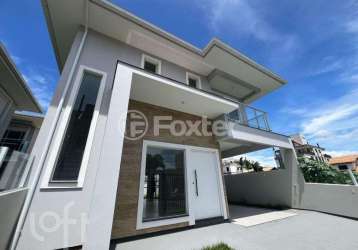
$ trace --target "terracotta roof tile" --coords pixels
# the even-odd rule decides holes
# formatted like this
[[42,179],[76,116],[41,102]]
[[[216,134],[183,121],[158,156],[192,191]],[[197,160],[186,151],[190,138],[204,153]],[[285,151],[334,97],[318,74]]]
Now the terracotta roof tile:
[[354,162],[358,160],[358,154],[354,154],[350,155],[347,155],[338,157],[334,157],[330,159],[329,163],[331,164],[335,164],[348,163]]

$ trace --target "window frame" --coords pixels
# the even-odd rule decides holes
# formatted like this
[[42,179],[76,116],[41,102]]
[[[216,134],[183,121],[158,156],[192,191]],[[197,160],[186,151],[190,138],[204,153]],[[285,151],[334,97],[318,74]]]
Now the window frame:
[[158,59],[153,57],[146,54],[142,54],[141,63],[141,68],[144,69],[145,62],[148,62],[156,65],[157,67],[156,66],[156,71],[155,73],[160,75],[161,73],[161,60]]
[[[190,192],[188,183],[189,179],[188,167],[188,163],[187,146],[169,143],[150,141],[144,140],[143,143],[141,163],[139,193],[138,202],[137,219],[136,230],[161,226],[174,224],[186,222],[193,223],[193,219],[190,215],[190,204],[189,206],[190,198]],[[167,218],[160,218],[148,221],[143,221],[144,192],[145,173],[146,167],[146,159],[147,151],[148,147],[167,148],[165,149],[182,150],[184,153],[184,168],[185,188],[186,214],[171,217]]]
[[[9,125],[5,131],[1,140],[8,139],[8,137],[5,137],[5,136],[8,130],[9,131],[20,132],[24,132],[24,135],[22,139],[22,143],[25,142],[31,143],[30,142],[28,139],[29,139],[29,135],[31,130],[31,128],[30,126],[26,127],[18,126],[11,126],[11,124],[9,124]],[[22,151],[21,149],[20,153],[21,152],[27,151],[27,147],[26,150]]]
[[186,72],[186,83],[189,87],[190,86],[189,83],[189,78],[195,79],[197,82],[197,87],[195,88],[199,89],[202,89],[201,81],[201,77],[197,75],[190,72]]
[[[186,153],[185,149],[175,148],[164,146],[156,146],[150,145],[146,147],[146,152],[148,152],[148,148],[162,149],[167,150],[179,151],[183,153],[184,158],[183,159],[183,171],[184,183],[185,203],[185,212],[182,214],[171,215],[155,218],[146,219],[142,218],[142,221],[145,223],[154,221],[171,219],[176,218],[188,216],[189,212],[188,211],[187,196],[186,198],[187,190],[187,183],[186,168],[186,164],[185,159],[186,161],[186,157],[185,153]],[[147,165],[146,164],[144,171],[145,173],[147,169],[146,170]],[[143,185],[145,182],[145,177],[144,180]],[[143,190],[144,189],[144,185],[143,186]],[[144,203],[144,199],[143,197],[143,201]]]
[[[106,83],[107,74],[104,72],[84,65],[80,65],[71,91],[68,95],[68,100],[61,113],[61,114],[52,145],[50,145],[51,151],[46,166],[46,170],[41,187],[42,189],[61,188],[82,188],[84,184],[86,171],[89,163],[90,153],[91,152],[96,128],[98,120]],[[100,86],[98,92],[94,110],[90,126],[84,151],[77,180],[51,180],[56,167],[56,165],[67,130],[75,102],[79,92],[83,77],[86,72],[100,76],[101,78]]]

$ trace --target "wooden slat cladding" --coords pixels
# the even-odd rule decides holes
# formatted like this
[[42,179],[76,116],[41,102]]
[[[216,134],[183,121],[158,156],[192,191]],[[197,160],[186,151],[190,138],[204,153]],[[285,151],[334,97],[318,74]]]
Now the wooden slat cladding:
[[183,121],[190,120],[194,122],[202,119],[200,117],[172,110],[156,106],[131,100],[129,103],[129,110],[137,110],[143,113],[148,118],[149,127],[147,132],[144,137],[138,140],[131,140],[125,139],[123,147],[121,166],[119,180],[112,232],[112,238],[114,239],[138,235],[176,228],[188,226],[188,223],[183,223],[140,230],[136,230],[136,225],[138,202],[140,174],[142,150],[143,140],[149,140],[195,146],[210,148],[220,148],[214,136],[199,136],[194,134],[190,136],[172,136],[169,130],[160,130],[159,136],[154,136],[153,121],[153,116],[172,116],[174,120],[181,120]]

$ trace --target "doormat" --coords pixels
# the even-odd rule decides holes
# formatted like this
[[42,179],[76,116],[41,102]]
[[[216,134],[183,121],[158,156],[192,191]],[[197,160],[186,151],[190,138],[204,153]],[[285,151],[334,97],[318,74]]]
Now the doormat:
[[261,224],[278,220],[280,220],[291,217],[297,215],[297,214],[290,211],[273,211],[275,212],[270,212],[252,216],[244,217],[232,220],[231,223],[236,224],[247,227],[253,226]]

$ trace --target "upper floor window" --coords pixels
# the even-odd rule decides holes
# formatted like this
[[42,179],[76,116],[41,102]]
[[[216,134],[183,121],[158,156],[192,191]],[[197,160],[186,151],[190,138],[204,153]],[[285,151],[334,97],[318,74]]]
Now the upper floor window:
[[189,86],[196,88],[201,88],[201,81],[200,77],[191,73],[187,72],[186,75],[186,81]]
[[161,74],[161,61],[157,59],[144,54],[142,56],[142,60],[141,65],[143,69],[152,73],[159,74]]

